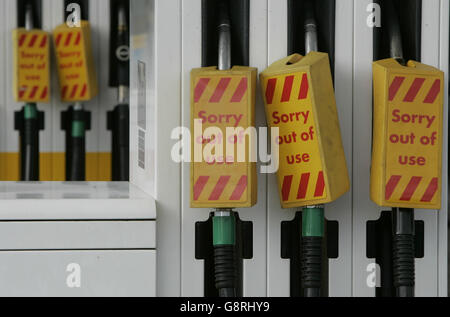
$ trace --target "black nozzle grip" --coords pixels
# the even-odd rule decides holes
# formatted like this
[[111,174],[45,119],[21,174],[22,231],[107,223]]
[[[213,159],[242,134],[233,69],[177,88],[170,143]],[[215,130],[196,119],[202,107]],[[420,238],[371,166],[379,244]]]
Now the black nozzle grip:
[[322,284],[321,278],[322,276],[322,237],[302,237],[302,246],[301,275],[301,285],[304,292],[304,297],[321,297],[321,291],[320,291]]

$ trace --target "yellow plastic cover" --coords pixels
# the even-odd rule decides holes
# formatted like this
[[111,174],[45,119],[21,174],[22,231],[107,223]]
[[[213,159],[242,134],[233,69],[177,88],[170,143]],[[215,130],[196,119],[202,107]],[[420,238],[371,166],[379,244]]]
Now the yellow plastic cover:
[[380,60],[373,64],[374,88],[374,114],[373,153],[371,175],[371,199],[380,206],[428,209],[440,209],[441,205],[443,118],[444,73],[436,68],[413,61],[409,61],[407,66],[403,66],[393,59]]
[[93,56],[91,42],[91,34],[89,22],[85,21],[81,21],[81,27],[70,27],[66,24],[62,24],[55,29],[53,33],[53,39],[55,48],[60,88],[61,100],[64,102],[87,101],[95,97],[98,92],[97,76]]
[[260,75],[266,108],[267,121],[271,128],[279,127],[279,136],[278,143],[280,149],[278,179],[280,199],[283,208],[300,207],[328,203],[334,201],[349,190],[349,180],[345,156],[343,148],[331,74],[328,55],[324,53],[312,52],[305,57],[295,54],[280,60],[274,63]]
[[[255,93],[257,70],[253,68],[236,66],[226,71],[220,71],[213,67],[194,69],[191,73],[191,124],[192,146],[191,181],[191,207],[196,208],[225,208],[250,207],[256,204],[257,194],[256,160],[251,160],[249,152],[249,143],[257,141],[241,133],[237,134],[237,137],[227,136],[227,128],[242,129],[242,132],[248,128],[254,127],[255,117]],[[245,146],[245,160],[239,160],[238,153],[238,146]],[[209,146],[219,146],[222,150],[222,154],[212,151],[204,151]],[[205,133],[207,129],[216,127],[219,133],[209,136]],[[227,145],[234,149],[234,156],[229,156],[226,149]]]
[[28,31],[22,28],[13,31],[13,47],[14,51],[13,78],[13,96],[17,102],[36,102],[49,103],[50,97],[50,77],[49,38],[49,34],[41,30],[34,30]]

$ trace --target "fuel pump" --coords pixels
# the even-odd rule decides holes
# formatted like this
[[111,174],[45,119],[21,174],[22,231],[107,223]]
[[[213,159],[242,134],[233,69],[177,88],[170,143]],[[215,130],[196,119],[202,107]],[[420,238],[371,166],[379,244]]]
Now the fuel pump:
[[20,179],[23,181],[39,181],[39,131],[44,129],[44,113],[39,111],[37,107],[37,102],[48,103],[50,94],[49,37],[48,33],[41,30],[34,29],[33,12],[33,2],[30,1],[25,4],[25,28],[20,28],[13,31],[14,59],[14,96],[16,101],[26,103],[20,112],[15,112],[15,129],[19,131],[20,135]]
[[83,102],[87,101],[95,97],[98,91],[97,80],[91,44],[90,26],[88,21],[81,20],[80,16],[80,25],[72,27],[65,23],[54,29],[53,36],[58,72],[60,88],[60,94],[62,102],[72,102],[75,104],[69,107],[68,111],[61,114],[61,127],[66,133],[66,181],[85,181],[86,177],[86,133],[90,128],[91,117],[89,112],[84,109]]
[[117,10],[117,19],[118,23],[117,27],[116,42],[114,48],[114,58],[116,70],[116,80],[115,84],[118,88],[118,104],[113,111],[108,113],[108,130],[112,131],[112,181],[129,181],[129,131],[130,129],[129,108],[129,32],[126,11],[123,3],[119,3]]
[[[220,18],[218,22],[219,41],[218,46],[219,57],[218,66],[193,69],[191,73],[191,98],[192,126],[195,133],[192,137],[193,159],[191,166],[191,207],[196,208],[214,208],[214,216],[212,220],[214,255],[215,284],[220,297],[238,297],[236,290],[238,285],[236,249],[236,231],[237,215],[233,208],[242,207],[250,207],[256,204],[257,189],[256,176],[256,165],[250,158],[249,150],[245,146],[247,137],[249,148],[255,140],[251,136],[245,136],[245,130],[254,126],[254,118],[256,78],[257,69],[248,67],[238,66],[231,67],[231,23],[229,17],[228,1],[221,0],[219,8]],[[229,156],[228,151],[230,147],[244,152]],[[208,157],[203,157],[210,147],[215,147],[214,154]],[[237,129],[237,133],[229,135],[229,129]],[[243,153],[245,160],[235,159]],[[211,135],[208,131],[214,131]],[[239,147],[243,144],[244,148]]]
[[282,208],[294,208],[303,207],[300,250],[301,254],[301,289],[304,297],[324,297],[322,274],[324,235],[325,227],[324,204],[333,202],[349,190],[349,180],[345,156],[342,144],[329,59],[328,54],[318,52],[317,35],[317,27],[311,1],[306,1],[305,6],[305,41],[306,57],[295,53],[274,63],[260,75],[265,99],[267,119],[270,127],[279,129],[278,139],[280,163],[278,174],[279,191]]
[[414,219],[414,209],[441,209],[441,184],[444,74],[439,69],[411,60],[406,62],[403,57],[402,37],[397,14],[393,1],[384,1],[387,7],[390,50],[390,58],[377,61],[373,63],[374,95],[374,114],[373,149],[371,175],[371,197],[374,202],[383,207],[392,207],[391,230],[392,248],[391,252],[392,282],[396,297],[414,297],[415,288],[416,226]]

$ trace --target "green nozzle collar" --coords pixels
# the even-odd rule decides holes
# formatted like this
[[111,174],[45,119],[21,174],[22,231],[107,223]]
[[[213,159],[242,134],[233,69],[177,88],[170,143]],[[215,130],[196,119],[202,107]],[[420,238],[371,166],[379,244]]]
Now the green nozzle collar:
[[232,216],[218,217],[213,217],[213,246],[228,245],[235,245],[235,218],[233,214]]
[[81,138],[85,137],[85,123],[82,121],[73,121],[72,124],[72,137],[77,138]]
[[36,104],[30,103],[26,103],[24,107],[24,116],[25,120],[32,119],[38,118],[37,117],[37,109]]
[[324,208],[317,207],[319,208],[304,208],[302,215],[302,237],[324,237]]

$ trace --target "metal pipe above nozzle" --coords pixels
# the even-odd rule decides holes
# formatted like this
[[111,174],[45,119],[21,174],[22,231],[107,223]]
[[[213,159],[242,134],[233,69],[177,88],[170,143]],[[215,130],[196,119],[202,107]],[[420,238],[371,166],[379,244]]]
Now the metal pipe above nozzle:
[[118,90],[118,100],[119,104],[128,104],[129,102],[129,87],[128,87],[124,85],[119,85]]
[[304,26],[305,36],[305,55],[313,51],[319,51],[318,44],[318,40],[317,23],[315,19],[314,10],[313,4],[311,0],[305,2],[305,22]]
[[127,24],[126,11],[123,5],[120,5],[118,9],[118,29],[119,33],[122,32],[126,32],[128,29]]
[[219,20],[218,31],[219,35],[218,54],[218,70],[227,70],[231,68],[231,23],[229,17],[229,13],[228,6],[226,1],[222,0],[219,6]]
[[398,15],[394,3],[391,1],[385,1],[386,5],[390,7],[386,10],[387,14],[388,25],[389,39],[390,54],[391,58],[398,60],[400,63],[404,63],[404,58],[402,40],[401,32]]
[[80,102],[75,102],[73,109],[76,111],[81,111],[85,108],[83,108],[83,104]]
[[27,3],[25,7],[25,29],[28,31],[32,30],[34,27],[33,12],[33,8],[31,4],[32,3]]
[[317,26],[316,21],[313,19],[309,19],[305,21],[305,50],[306,54],[307,54],[313,51],[318,51],[318,43]]

